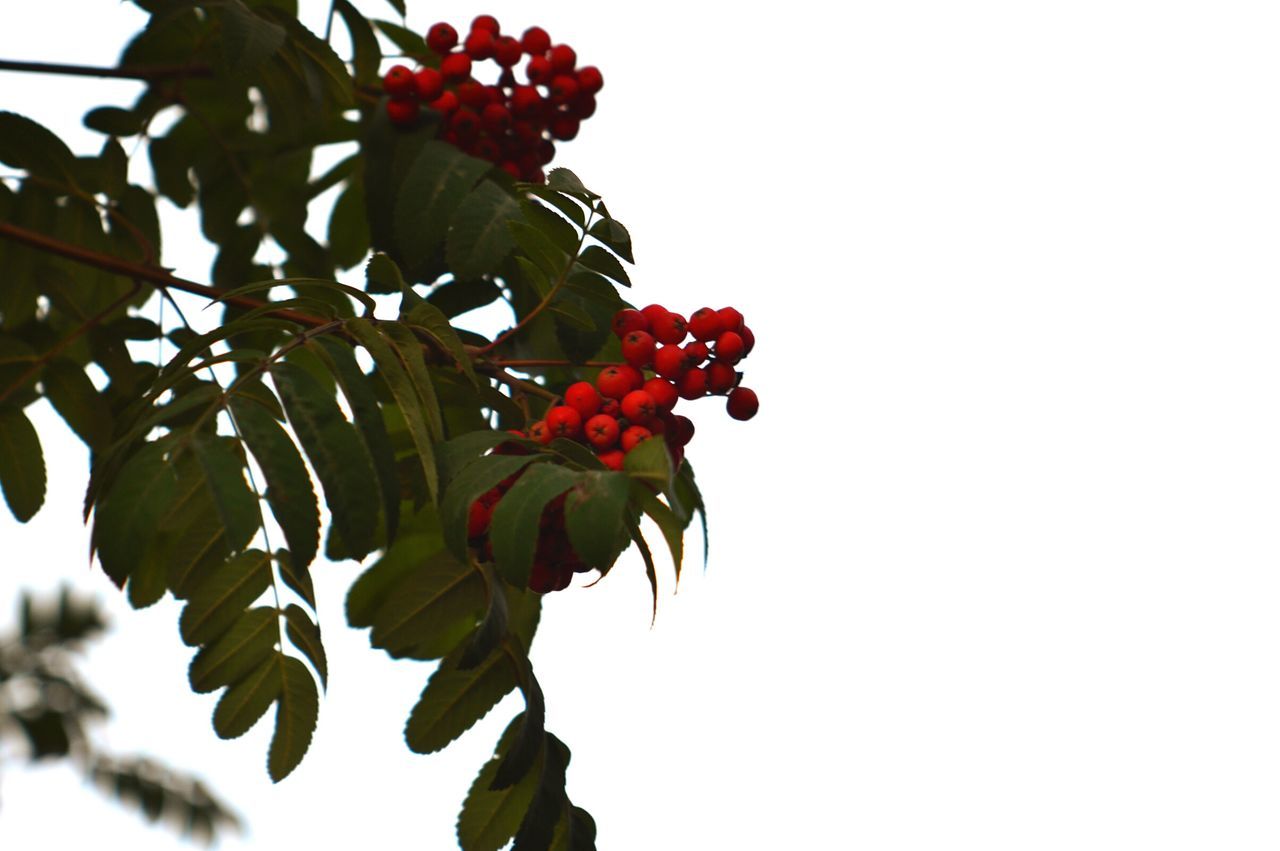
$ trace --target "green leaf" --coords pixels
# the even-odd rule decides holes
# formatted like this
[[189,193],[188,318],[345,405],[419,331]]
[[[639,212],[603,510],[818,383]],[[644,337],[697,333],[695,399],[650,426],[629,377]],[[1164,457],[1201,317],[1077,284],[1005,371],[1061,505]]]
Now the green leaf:
[[416,268],[431,258],[438,250],[445,238],[453,215],[479,177],[491,168],[488,162],[471,157],[448,143],[432,141],[423,145],[403,179],[394,214],[396,242],[408,268]]
[[[508,225],[513,237],[524,254],[540,270],[553,278],[559,278],[561,272],[569,266],[571,262],[569,254],[562,250],[540,229],[522,220],[511,220]],[[536,279],[531,277],[531,283],[536,283]]]
[[138,134],[142,129],[143,117],[130,110],[108,106],[94,108],[84,116],[83,123],[87,128],[110,136],[129,137]]
[[381,60],[381,49],[371,26],[366,18],[347,0],[335,0],[334,8],[342,17],[349,31],[353,48],[353,64],[356,82],[360,84],[374,84],[379,82],[378,70]]
[[604,218],[591,227],[589,233],[623,259],[634,264],[630,234],[622,224],[612,219]]
[[566,168],[560,167],[551,170],[547,176],[547,187],[580,198],[586,203],[590,202],[601,197],[585,187],[581,180],[573,172]]
[[309,747],[318,716],[318,695],[314,681],[306,667],[300,660],[282,655],[278,657],[282,687],[278,700],[274,734],[270,745],[268,763],[269,774],[273,782],[278,782],[292,772],[302,759]]
[[629,533],[636,544],[646,568],[646,575],[649,580],[653,599],[652,618],[656,621],[656,612],[658,597],[658,590],[656,566],[651,552],[636,519],[629,517],[627,521]]
[[479,573],[469,565],[456,559],[447,550],[442,549],[417,558],[411,572],[397,584],[372,618],[371,643],[395,657],[408,656],[419,659],[441,658],[451,652],[476,625],[485,606],[485,584]]
[[[398,47],[406,55],[418,57],[430,53],[426,47],[422,34],[392,22],[375,19],[374,23],[380,31]],[[404,13],[403,3],[398,0],[390,0],[403,17]]]
[[[524,696],[526,706],[516,741],[502,760],[488,788],[495,791],[510,787],[529,775],[543,749],[545,738],[545,701],[540,685],[534,676],[527,656],[519,658],[519,664],[523,669],[522,675],[518,676]],[[533,592],[526,591],[521,592],[535,597]]]
[[479,386],[479,381],[476,375],[472,361],[460,337],[443,312],[438,308],[426,301],[419,301],[408,312],[406,319],[411,326],[421,329],[453,356],[456,362],[473,386]]
[[[428,559],[444,546],[438,526],[434,530],[404,534],[367,570],[353,583],[347,597],[346,608],[348,622],[352,627],[361,628],[372,626],[379,609],[397,588]],[[430,507],[425,507],[424,511],[435,513]]]
[[508,227],[508,222],[520,216],[520,205],[509,193],[492,181],[484,180],[462,202],[452,216],[446,244],[446,257],[452,271],[459,278],[473,278],[498,271],[502,261],[516,245]]
[[469,790],[459,816],[457,833],[460,846],[471,851],[497,851],[505,846],[518,829],[537,790],[541,774],[541,752],[537,765],[525,774],[521,782],[493,791],[493,782],[498,769],[514,745],[525,722],[525,713],[521,713],[512,720],[500,738],[495,754],[482,768]]
[[647,439],[628,452],[624,460],[624,470],[634,478],[655,485],[669,495],[674,491],[672,462],[665,440],[658,435]]
[[441,503],[440,514],[446,544],[459,559],[466,560],[467,521],[471,504],[484,493],[507,477],[515,474],[540,458],[528,456],[486,456],[463,469],[450,484]]
[[277,362],[270,369],[288,418],[320,481],[333,517],[333,524],[352,556],[359,561],[372,547],[377,522],[379,498],[372,462],[363,442],[352,425],[343,416],[335,400],[314,377],[295,364]]
[[362,179],[353,179],[339,196],[333,207],[327,231],[330,251],[338,268],[347,269],[357,265],[370,250],[370,233],[365,213],[364,183]]
[[595,842],[597,831],[594,820],[586,810],[571,805],[566,808],[564,816],[557,825],[558,826],[549,851],[597,851]]
[[567,256],[576,256],[584,238],[568,221],[543,205],[527,201],[521,207],[525,221],[537,228],[560,252]]
[[260,17],[238,0],[227,0],[220,8],[222,57],[225,68],[232,77],[244,77],[279,51],[286,39],[285,29]]
[[[678,498],[676,503],[696,513],[700,517],[703,536],[704,568],[706,568],[709,549],[709,542],[708,529],[705,505],[700,491],[696,483],[692,467],[687,459],[681,465],[676,476],[675,491]],[[686,527],[692,522],[692,517],[686,515],[684,522]]]
[[256,402],[233,394],[230,405],[238,432],[257,461],[265,480],[265,498],[284,533],[295,566],[304,571],[315,557],[319,533],[319,518],[317,502],[310,475],[294,443],[268,410]]
[[683,531],[685,526],[673,511],[643,484],[635,483],[633,489],[635,500],[655,523],[662,533],[670,551],[674,568],[676,581],[678,585],[682,565],[683,551]]
[[0,410],[0,488],[11,511],[17,520],[24,523],[31,519],[43,504],[46,486],[46,472],[41,445],[34,427],[21,410]]
[[285,610],[287,633],[290,640],[309,660],[319,675],[322,685],[327,689],[327,656],[321,640],[320,628],[299,605],[291,604]]
[[593,245],[586,248],[579,257],[579,262],[591,269],[604,275],[625,286],[631,287],[631,282],[627,273],[615,255],[598,246]]
[[504,579],[519,589],[527,586],[539,535],[540,520],[544,509],[550,501],[573,486],[576,476],[574,472],[555,464],[539,464],[527,470],[497,504],[493,513],[490,530],[495,562]]
[[529,186],[528,191],[542,201],[552,206],[562,213],[580,229],[585,229],[587,220],[586,215],[581,206],[572,199],[557,191],[544,186]]
[[130,458],[98,502],[95,512],[93,534],[100,562],[105,572],[118,586],[122,586],[158,532],[158,522],[166,512],[176,487],[173,470],[166,458],[166,445],[158,443],[146,445]]
[[295,592],[311,606],[314,611],[316,605],[316,600],[313,581],[309,572],[305,570],[299,570],[293,566],[291,555],[289,551],[281,549],[276,551],[275,558],[279,569],[280,577],[286,586]]
[[630,478],[621,472],[588,470],[578,474],[574,487],[568,493],[565,506],[566,525],[573,548],[587,565],[604,570],[613,564],[627,540],[624,522],[627,500],[631,484]]
[[260,550],[252,549],[234,556],[219,568],[202,578],[193,590],[180,618],[179,626],[183,641],[189,645],[205,644],[214,639],[234,623],[247,606],[254,602],[271,585],[270,555]]
[[204,471],[207,483],[229,538],[233,540],[251,539],[261,524],[261,515],[257,497],[246,483],[244,460],[238,441],[231,438],[199,434],[191,441],[194,453]]
[[492,303],[502,296],[502,289],[492,281],[481,279],[469,281],[451,281],[435,287],[427,296],[427,301],[438,308],[448,317],[455,317]]
[[33,175],[75,185],[76,159],[68,147],[57,135],[30,119],[12,112],[0,111],[0,162],[24,170]]
[[565,788],[565,776],[570,757],[569,749],[553,734],[547,733],[540,781],[534,797],[516,835],[511,851],[540,851],[549,847],[553,839],[556,826],[568,804]]
[[365,443],[377,475],[382,497],[387,543],[393,542],[397,533],[399,522],[400,484],[396,464],[395,454],[371,380],[358,365],[352,347],[345,342],[332,337],[323,336],[309,340],[307,344],[324,362],[336,379],[347,401],[357,428]]
[[225,633],[199,651],[193,659],[189,671],[189,679],[192,689],[199,693],[207,693],[236,682],[255,668],[261,661],[269,656],[279,639],[278,612],[274,607],[258,607],[241,612]]
[[483,584],[485,601],[483,619],[475,626],[459,660],[458,667],[462,670],[470,669],[482,661],[499,646],[508,631],[509,613],[505,590],[506,586],[502,583],[490,564],[481,564],[478,571],[483,577]]
[[465,467],[482,457],[490,450],[502,444],[521,440],[516,436],[505,432],[488,429],[484,429],[466,433],[436,445],[437,461],[440,470],[442,483],[447,487],[449,482]]
[[432,753],[442,749],[476,723],[517,685],[514,670],[507,657],[500,649],[479,665],[467,670],[460,670],[457,664],[465,648],[459,648],[445,658],[430,679],[419,700],[412,710],[405,728],[405,738],[410,749],[417,753]]
[[281,693],[282,681],[279,672],[279,660],[277,655],[271,655],[248,674],[225,691],[217,704],[213,716],[213,726],[218,736],[224,739],[238,738],[252,728]]

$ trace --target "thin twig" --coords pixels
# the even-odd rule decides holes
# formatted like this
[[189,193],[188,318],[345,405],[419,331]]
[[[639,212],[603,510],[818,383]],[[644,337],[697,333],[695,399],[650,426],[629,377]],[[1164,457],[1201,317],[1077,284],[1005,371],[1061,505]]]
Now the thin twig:
[[208,78],[214,76],[213,68],[202,65],[169,65],[108,67],[11,60],[0,60],[0,71],[28,72],[91,77],[134,79],[147,82],[170,79],[185,78]]

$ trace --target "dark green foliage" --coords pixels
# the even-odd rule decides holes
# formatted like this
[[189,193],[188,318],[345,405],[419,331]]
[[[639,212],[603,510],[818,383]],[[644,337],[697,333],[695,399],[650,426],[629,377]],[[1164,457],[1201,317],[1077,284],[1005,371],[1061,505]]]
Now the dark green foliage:
[[44,502],[46,475],[40,442],[34,427],[20,410],[0,410],[0,488],[13,515],[22,523],[32,518]]

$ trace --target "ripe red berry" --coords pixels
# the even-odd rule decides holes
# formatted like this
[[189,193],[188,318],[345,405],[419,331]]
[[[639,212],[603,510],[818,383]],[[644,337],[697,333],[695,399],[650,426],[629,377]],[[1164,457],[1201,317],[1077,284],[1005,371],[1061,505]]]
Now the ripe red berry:
[[495,103],[489,103],[483,107],[481,114],[482,125],[487,132],[500,137],[512,125],[512,117],[510,112],[505,106]]
[[540,56],[533,56],[526,65],[526,76],[530,83],[534,85],[544,85],[549,82],[553,75],[552,67],[550,62],[547,58]]
[[518,165],[509,161],[505,161],[500,163],[499,167],[514,179],[519,180],[522,176],[522,172]]
[[671,411],[678,402],[679,396],[676,386],[671,382],[663,378],[657,377],[647,380],[642,388],[646,392],[653,398],[657,410],[664,413]]
[[657,413],[657,407],[654,399],[645,389],[631,391],[621,399],[621,409],[624,416],[633,422],[646,420]]
[[656,350],[653,356],[653,368],[660,376],[674,380],[682,376],[687,368],[685,353],[679,345],[670,344],[662,346]]
[[600,91],[603,86],[603,80],[601,72],[594,66],[586,66],[577,70],[576,78],[581,91],[587,94],[594,94]]
[[709,355],[709,350],[705,343],[699,341],[695,341],[682,346],[686,356],[686,363],[690,366],[695,366],[705,361]]
[[522,35],[521,44],[525,51],[531,55],[537,55],[544,54],[551,46],[550,37],[545,30],[536,26],[527,29]]
[[628,364],[620,364],[617,368],[627,379],[629,383],[629,390],[637,390],[642,388],[645,380],[643,373],[638,369]]
[[649,319],[640,311],[630,308],[624,308],[615,314],[612,321],[613,332],[620,338],[633,331],[643,331],[648,332],[650,327]]
[[556,581],[558,578],[557,573],[551,564],[542,560],[535,560],[531,568],[528,588],[536,593],[545,594],[555,590]]
[[646,331],[637,330],[627,333],[621,340],[621,350],[624,360],[629,364],[638,368],[645,368],[651,365],[656,346],[656,342],[653,336]]
[[596,111],[596,102],[595,98],[589,95],[584,95],[580,93],[569,105],[568,113],[567,114],[581,121],[591,117]]
[[472,80],[468,80],[458,85],[456,91],[460,102],[465,106],[477,111],[483,109],[489,102],[488,93],[485,86]]
[[732,307],[727,307],[717,310],[724,324],[724,331],[738,331],[743,323],[743,316],[739,311]]
[[588,382],[582,381],[569,386],[564,393],[565,404],[577,410],[584,421],[596,414],[600,410],[601,397],[596,388]]
[[686,445],[693,439],[695,431],[694,423],[687,417],[680,415],[675,415],[669,419],[666,434],[669,443],[681,448]]
[[603,414],[597,414],[586,421],[584,428],[587,441],[598,450],[606,450],[612,447],[619,438],[620,428],[616,418]]
[[494,47],[494,57],[500,67],[509,68],[518,64],[523,54],[523,50],[519,41],[512,36],[501,36],[496,39]]
[[383,88],[386,93],[393,98],[404,98],[412,95],[414,91],[414,74],[406,65],[398,64],[388,70],[383,78]]
[[579,131],[580,127],[580,123],[578,119],[565,115],[561,115],[552,120],[550,127],[550,132],[553,138],[562,141],[569,141],[575,138]]
[[500,159],[501,153],[501,149],[497,142],[486,136],[479,137],[467,152],[476,157],[491,162],[495,163]]
[[551,408],[547,413],[545,421],[548,431],[555,437],[576,438],[581,432],[583,418],[577,409],[568,405],[560,405]]
[[620,403],[619,399],[611,397],[603,397],[599,413],[618,419],[621,415]]
[[703,307],[695,311],[689,318],[688,330],[697,341],[712,341],[728,328],[724,328],[724,321],[718,312],[708,307]]
[[414,86],[418,98],[423,101],[431,101],[440,96],[444,89],[444,79],[440,71],[436,68],[424,67],[413,73]]
[[567,45],[556,45],[550,49],[548,56],[554,71],[558,73],[569,73],[573,71],[577,59],[575,51]]
[[433,25],[428,31],[425,38],[428,47],[438,54],[445,54],[458,44],[458,34],[455,28],[446,22],[440,22]]
[[471,59],[479,61],[486,60],[493,56],[495,47],[495,41],[494,34],[485,29],[473,29],[464,41],[464,50]]
[[529,437],[541,444],[545,445],[550,443],[553,437],[545,421],[541,419],[529,426]]
[[754,391],[744,387],[738,387],[729,393],[726,407],[729,414],[732,418],[745,421],[751,419],[758,412],[758,398]]
[[649,323],[649,328],[645,329],[653,333],[653,327],[656,322],[666,316],[669,312],[664,306],[657,304],[650,304],[639,311],[645,316]]
[[427,104],[430,108],[445,115],[453,113],[460,105],[457,95],[451,91],[445,91],[435,100]]
[[729,331],[722,333],[715,341],[715,356],[717,360],[732,365],[741,360],[744,355],[745,345],[742,336],[735,332]]
[[744,358],[749,355],[754,346],[755,340],[754,335],[748,327],[744,323],[738,332],[743,340],[744,348],[743,346],[742,357]]
[[481,126],[479,117],[473,110],[464,107],[457,110],[450,118],[449,127],[457,136],[461,142],[466,143],[473,141],[479,133]]
[[468,517],[468,537],[472,539],[478,538],[487,531],[492,515],[492,507],[484,501],[482,497],[471,504]]
[[596,454],[600,461],[608,468],[612,470],[619,471],[623,470],[625,454],[621,449],[614,449],[608,451]]
[[555,145],[549,140],[543,139],[539,139],[536,144],[535,153],[540,165],[547,165],[554,159],[555,151]]
[[700,367],[692,367],[677,380],[676,385],[681,397],[689,400],[700,398],[707,393],[707,376],[705,370]]
[[628,453],[634,449],[637,445],[653,436],[650,430],[642,426],[631,426],[624,431],[620,438],[620,444],[623,451]]
[[412,123],[417,119],[419,112],[419,105],[415,100],[407,99],[389,99],[386,104],[386,111],[389,119],[394,125],[402,126]]
[[687,334],[687,323],[682,315],[669,311],[666,316],[652,323],[652,333],[659,342],[670,344],[677,344],[683,341]]
[[463,80],[470,76],[472,64],[471,57],[464,53],[451,53],[442,59],[440,69],[445,78],[449,80]]
[[514,115],[520,118],[536,118],[542,110],[544,100],[534,86],[518,86],[512,95],[511,104]]
[[717,395],[724,394],[731,390],[738,380],[737,372],[729,365],[720,361],[713,361],[705,368],[707,375],[707,389],[709,393]]
[[615,399],[620,399],[633,389],[631,383],[631,377],[619,366],[611,366],[603,368],[596,379],[596,386],[602,395]]
[[500,30],[500,26],[498,21],[493,15],[482,14],[473,19],[471,26],[472,33],[479,30],[486,31],[495,36],[499,34]]
[[565,103],[576,97],[579,91],[579,85],[573,77],[564,74],[553,77],[550,84],[550,96],[554,103]]

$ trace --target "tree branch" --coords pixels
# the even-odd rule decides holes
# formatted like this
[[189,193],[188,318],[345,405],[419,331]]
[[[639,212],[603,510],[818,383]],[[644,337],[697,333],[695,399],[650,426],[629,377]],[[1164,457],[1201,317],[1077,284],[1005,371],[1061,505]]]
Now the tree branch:
[[202,65],[168,65],[107,67],[10,60],[0,60],[0,71],[28,72],[91,77],[133,79],[148,82],[167,79],[190,78],[208,78],[214,76],[213,69]]

